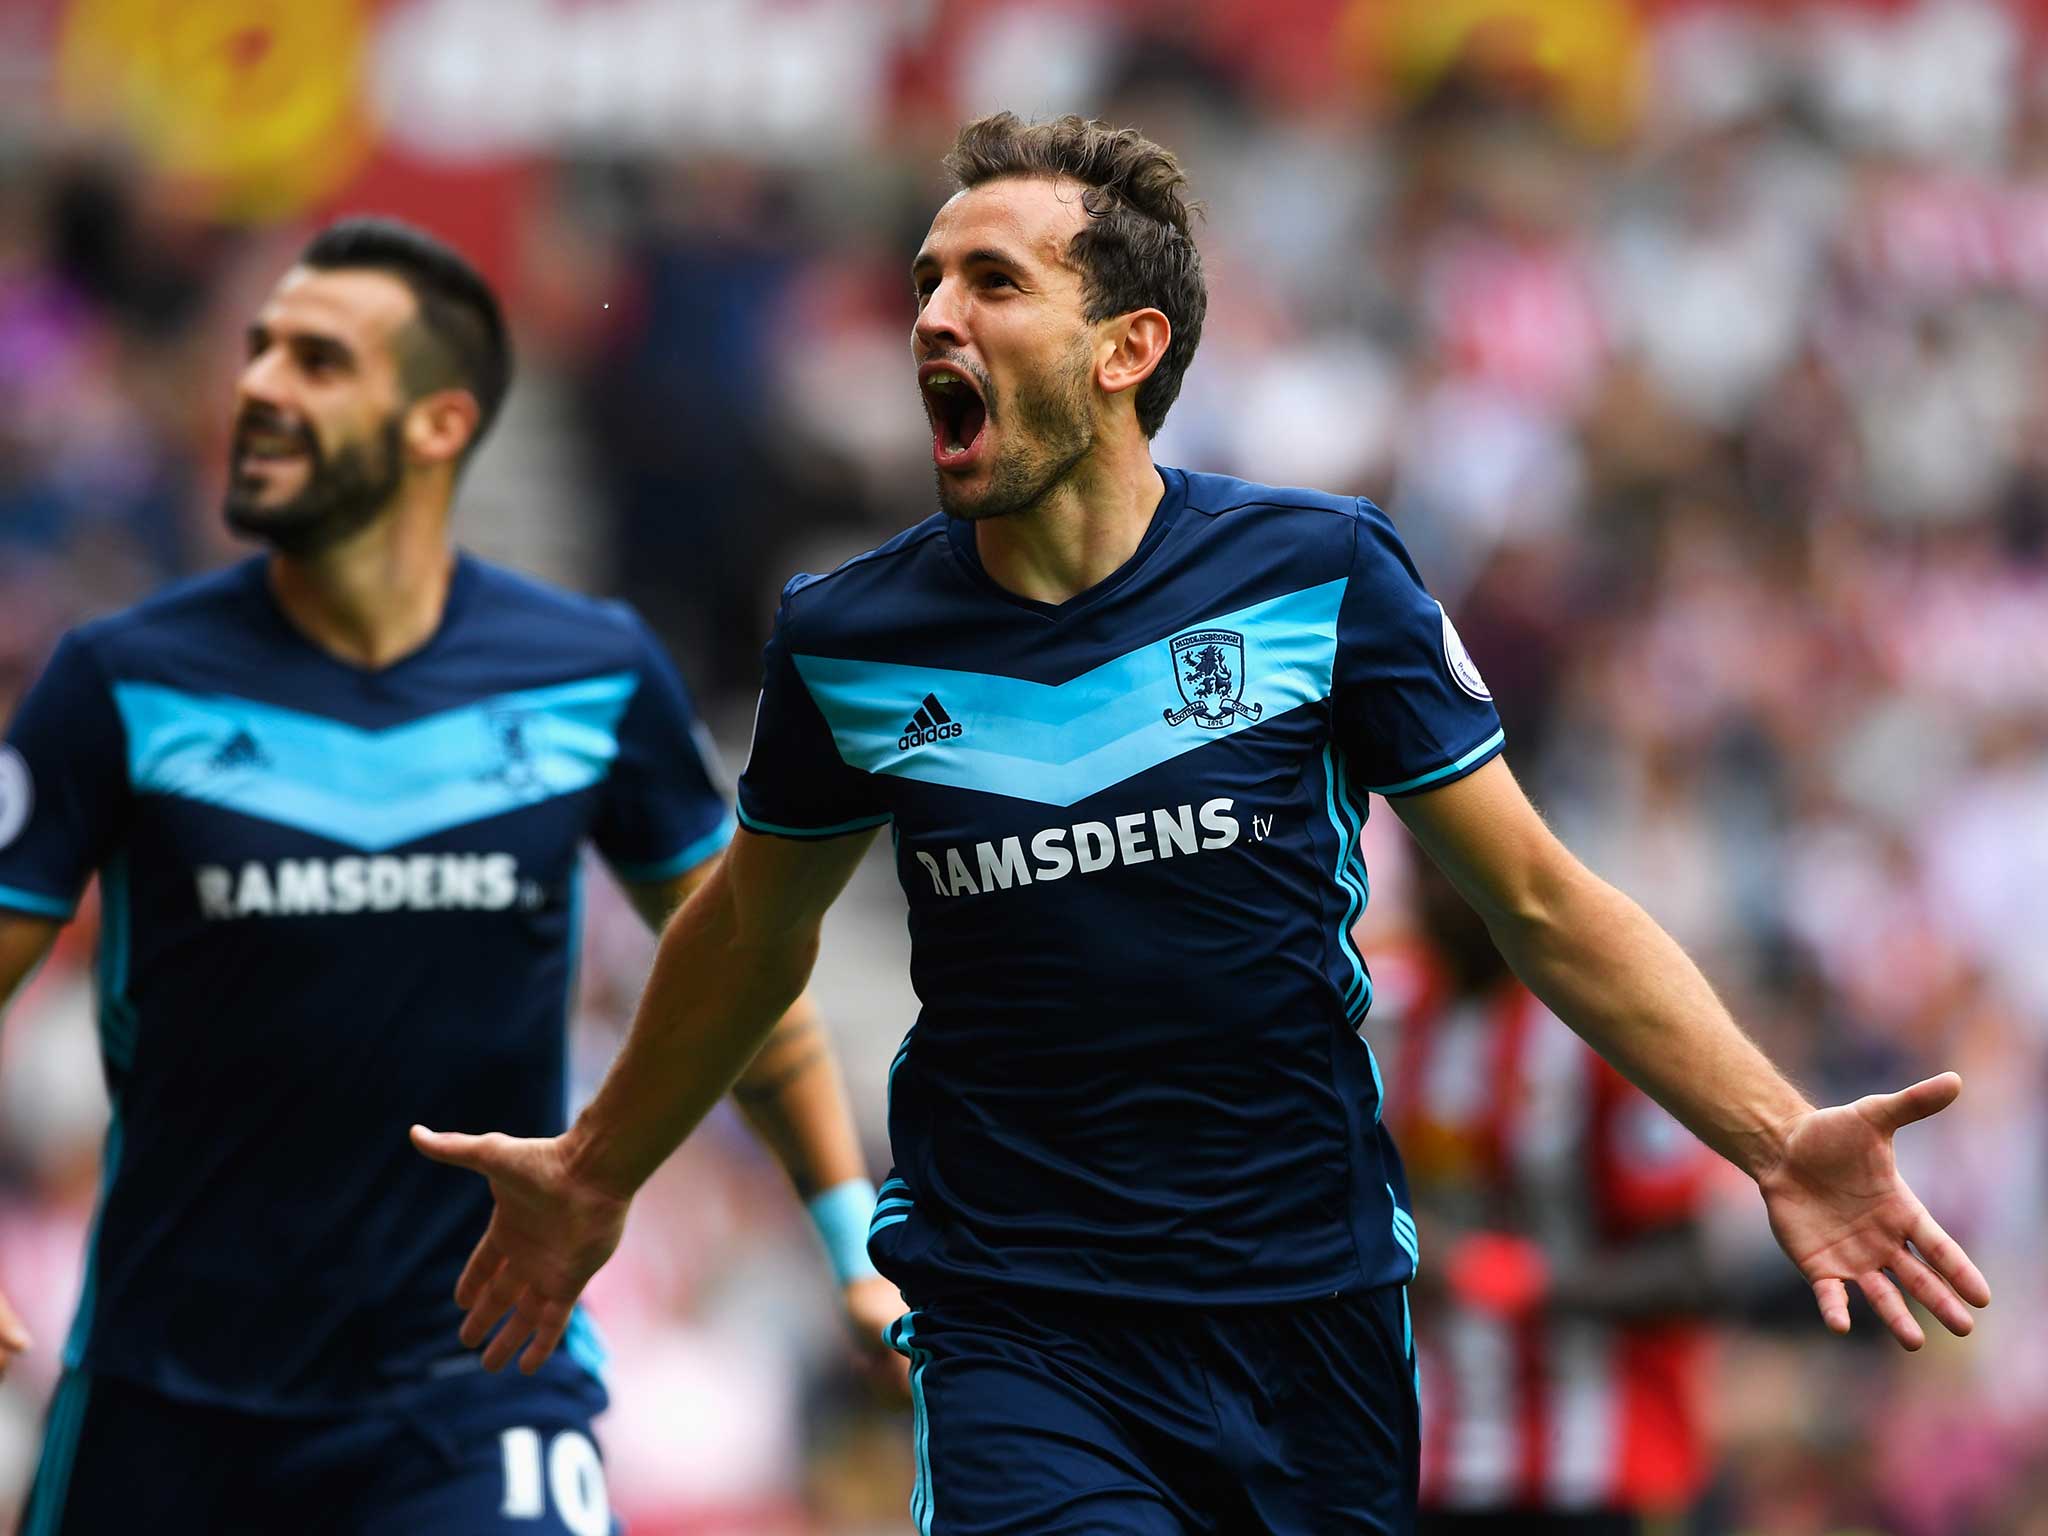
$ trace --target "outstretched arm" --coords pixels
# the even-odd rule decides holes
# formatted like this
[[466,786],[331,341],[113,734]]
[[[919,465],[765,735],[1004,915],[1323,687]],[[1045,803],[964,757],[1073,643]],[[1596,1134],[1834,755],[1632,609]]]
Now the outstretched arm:
[[[734,1085],[733,1097],[759,1139],[779,1161],[800,1199],[805,1200],[867,1174],[836,1059],[813,998],[805,991],[793,1002]],[[646,922],[659,936],[690,895],[709,880],[718,860],[713,857],[671,881],[628,884],[627,895]]]
[[[53,944],[61,924],[0,909],[0,1014]],[[0,1294],[0,1379],[4,1377],[13,1358],[30,1348],[32,1341],[4,1294]]]
[[[890,1379],[907,1381],[907,1362],[882,1342],[881,1331],[905,1310],[899,1292],[869,1263],[864,1245],[875,1199],[836,1054],[813,997],[806,991],[791,1005],[732,1088],[732,1097],[757,1137],[778,1161],[814,1221],[839,1285],[846,1318],[865,1356],[884,1367]],[[658,935],[689,895],[710,877],[715,858],[672,880],[625,886],[632,903]]]
[[850,878],[870,835],[799,841],[741,832],[710,875],[667,925],[627,1041],[594,1098],[563,1136],[541,1139],[459,1135],[414,1128],[414,1143],[429,1157],[475,1170],[490,1179],[495,1205],[491,1222],[458,1283],[456,1299],[467,1311],[460,1337],[474,1348],[510,1313],[482,1358],[487,1369],[498,1369],[518,1354],[523,1371],[536,1371],[559,1341],[582,1288],[616,1248],[632,1195],[731,1087],[800,993],[814,963],[822,915]]
[[1896,1092],[1826,1109],[1812,1107],[1738,1026],[1682,949],[1633,901],[1589,872],[1550,832],[1499,759],[1453,785],[1393,802],[1412,832],[1486,922],[1494,941],[1521,979],[1590,1044],[1710,1146],[1757,1180],[1775,1237],[1812,1286],[1825,1323],[1839,1333],[1849,1328],[1846,1285],[1855,1282],[1902,1345],[1916,1350],[1925,1336],[1898,1292],[1901,1285],[1953,1332],[1966,1335],[1973,1325],[1969,1307],[1989,1305],[1989,1287],[1966,1253],[1939,1227],[1897,1173],[1891,1141],[1897,1129],[1943,1109],[1960,1092],[1960,1078],[1948,1073]]

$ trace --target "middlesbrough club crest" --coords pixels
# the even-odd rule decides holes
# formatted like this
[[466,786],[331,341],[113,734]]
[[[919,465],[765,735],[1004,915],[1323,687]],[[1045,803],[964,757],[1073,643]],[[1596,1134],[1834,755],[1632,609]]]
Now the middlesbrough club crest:
[[1173,639],[1170,644],[1175,680],[1185,706],[1163,711],[1165,723],[1175,727],[1191,719],[1201,728],[1222,729],[1238,716],[1256,722],[1264,712],[1261,704],[1243,702],[1243,637],[1239,632],[1219,630],[1198,630]]

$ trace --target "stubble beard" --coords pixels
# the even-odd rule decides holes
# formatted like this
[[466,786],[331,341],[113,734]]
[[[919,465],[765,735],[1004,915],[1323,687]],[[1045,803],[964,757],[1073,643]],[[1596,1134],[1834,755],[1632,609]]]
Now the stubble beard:
[[[1026,513],[1044,502],[1071,474],[1096,446],[1096,432],[1089,387],[1088,352],[1084,343],[1065,366],[1047,375],[1042,387],[1019,392],[1015,400],[1013,429],[992,465],[986,488],[969,497],[942,472],[935,472],[941,509],[950,517],[965,521],[980,521]],[[987,391],[988,421],[992,427],[997,415],[992,386]]]
[[232,473],[223,506],[224,521],[236,533],[265,542],[279,553],[299,559],[311,558],[343,542],[372,523],[393,501],[403,476],[401,418],[395,411],[368,440],[349,443],[326,457],[309,431],[307,435],[309,466],[306,484],[296,496],[281,505],[266,506],[242,494]]

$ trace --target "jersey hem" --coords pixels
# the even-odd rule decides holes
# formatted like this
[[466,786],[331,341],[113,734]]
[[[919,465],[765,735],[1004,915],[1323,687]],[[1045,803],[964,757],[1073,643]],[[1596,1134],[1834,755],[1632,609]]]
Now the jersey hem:
[[0,885],[0,908],[7,908],[37,916],[67,921],[75,914],[76,901],[68,902],[11,886]]
[[1474,770],[1504,746],[1504,728],[1499,728],[1487,739],[1457,759],[1434,770],[1388,786],[1367,786],[1369,791],[1390,798],[1432,787]]

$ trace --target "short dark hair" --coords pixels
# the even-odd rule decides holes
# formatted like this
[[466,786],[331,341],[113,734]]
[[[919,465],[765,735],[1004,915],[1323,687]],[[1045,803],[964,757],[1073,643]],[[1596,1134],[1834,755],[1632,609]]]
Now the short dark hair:
[[1086,318],[1092,322],[1144,307],[1160,309],[1171,325],[1171,339],[1164,358],[1138,391],[1135,404],[1139,423],[1147,438],[1157,433],[1177,395],[1200,338],[1208,300],[1202,262],[1192,237],[1191,220],[1203,206],[1188,199],[1189,182],[1174,154],[1135,131],[1071,114],[1032,124],[1005,110],[965,124],[943,165],[963,191],[1005,177],[1066,177],[1087,187],[1081,201],[1090,221],[1072,238],[1067,255],[1083,276]]
[[401,377],[414,398],[441,388],[462,388],[472,394],[480,408],[477,428],[463,454],[472,452],[496,418],[512,379],[512,353],[499,302],[486,279],[459,251],[426,231],[392,217],[360,216],[339,220],[320,231],[298,256],[299,265],[321,271],[364,269],[386,272],[406,285],[416,301],[414,334],[400,348]]

